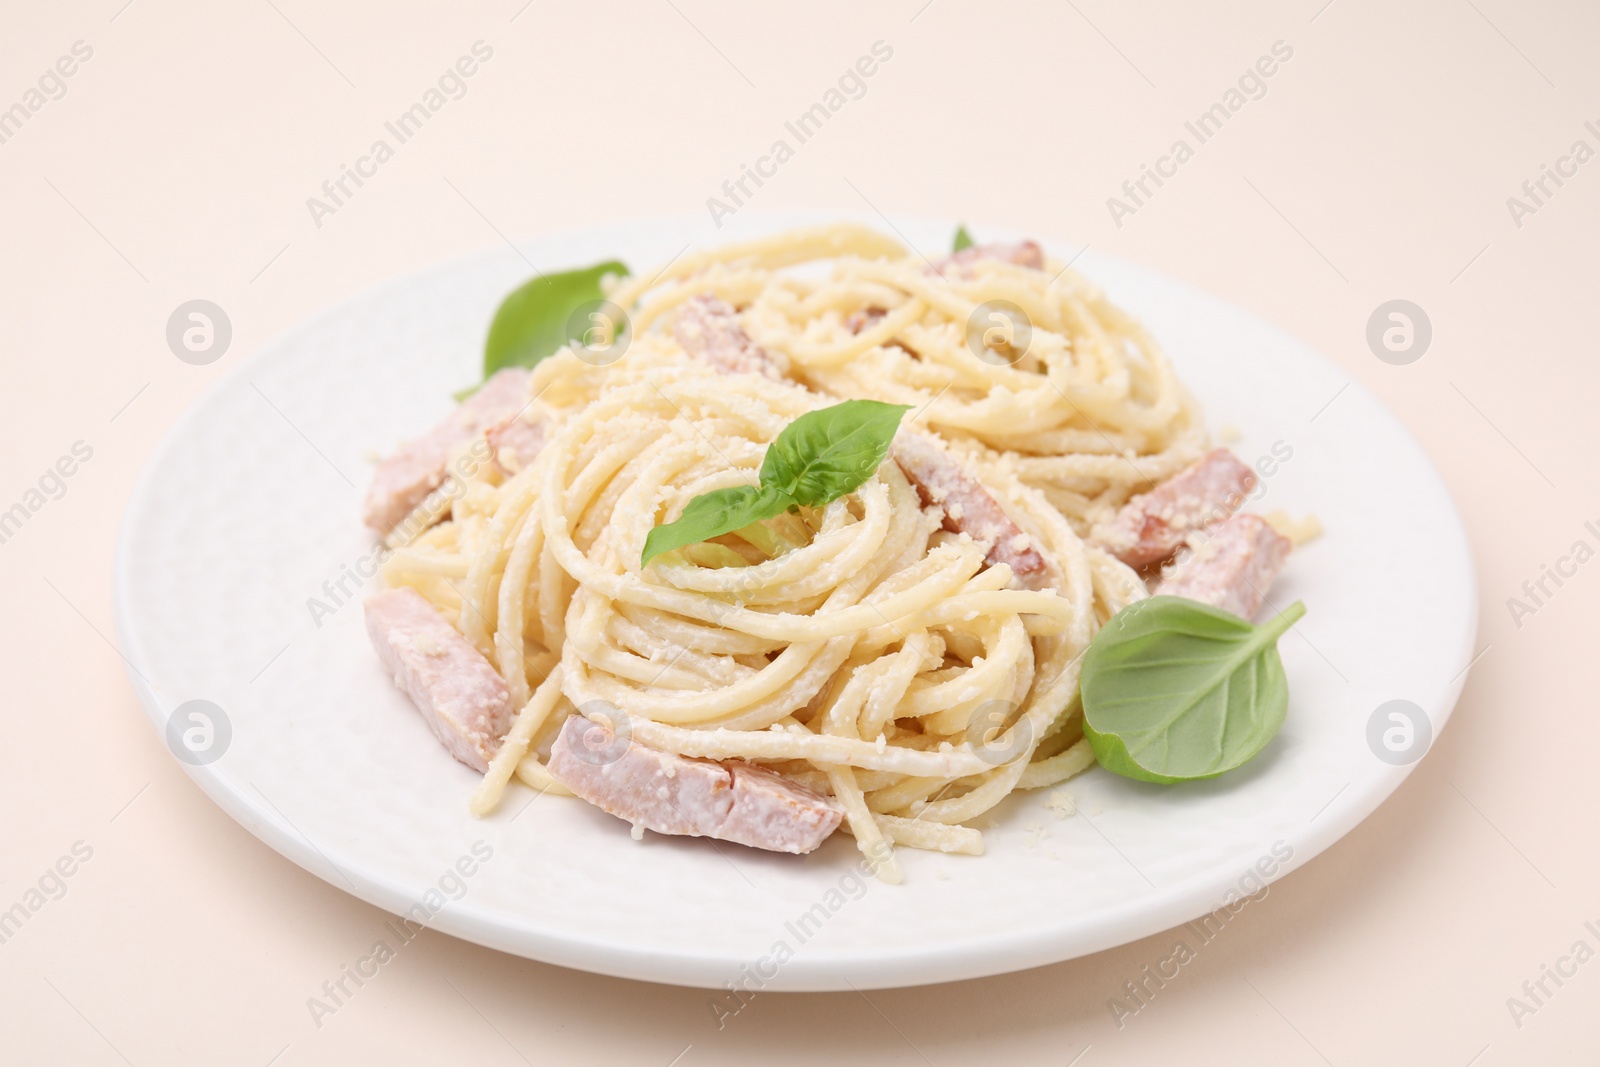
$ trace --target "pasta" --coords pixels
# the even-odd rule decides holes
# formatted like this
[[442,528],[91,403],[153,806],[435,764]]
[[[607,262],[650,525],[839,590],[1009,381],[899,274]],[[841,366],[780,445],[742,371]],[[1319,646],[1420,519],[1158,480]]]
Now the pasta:
[[[865,228],[844,225],[793,232],[682,258],[655,277],[627,282],[613,293],[613,301],[628,308],[647,293],[660,291],[632,316],[637,329],[648,330],[688,297],[708,290],[747,310],[749,332],[764,346],[787,355],[796,378],[826,394],[913,404],[928,425],[954,441],[981,447],[1042,493],[1084,534],[1135,493],[1183,469],[1205,451],[1209,439],[1199,412],[1152,337],[1081,275],[1054,262],[1039,271],[998,259],[982,259],[942,272],[895,242]],[[1024,312],[1032,332],[1027,353],[1015,362],[973,355],[968,325],[984,303],[1007,301]],[[821,282],[781,271],[820,257],[844,257]],[[859,334],[849,331],[850,316],[885,312]]]
[[[477,464],[448,498],[446,518],[406,541],[383,565],[386,585],[412,587],[496,668],[519,710],[472,803],[479,814],[491,810],[513,776],[539,790],[565,791],[545,764],[553,738],[571,715],[600,715],[635,742],[666,753],[756,763],[838,801],[848,830],[885,880],[900,879],[893,845],[977,854],[984,846],[973,822],[1015,790],[1053,786],[1092,764],[1077,702],[1078,663],[1099,626],[1147,592],[1139,575],[1089,539],[1128,499],[1197,460],[1209,443],[1197,408],[1150,337],[1088,282],[1056,262],[1037,270],[995,257],[955,257],[935,266],[871,229],[843,224],[793,232],[691,255],[611,287],[607,298],[630,318],[622,359],[600,361],[580,345],[563,348],[534,367],[525,419],[544,427],[544,445],[527,465]],[[949,525],[959,501],[930,501],[895,461],[886,462],[856,490],[820,507],[805,507],[639,564],[646,536],[703,493],[753,483],[767,447],[794,419],[845,398],[868,398],[910,406],[900,432],[933,435],[1001,506],[1048,568],[1031,588],[986,555],[991,545]],[[687,302],[708,293],[736,307],[748,337],[788,372],[725,374],[684,349],[671,327]],[[1026,344],[989,311],[1001,301],[1025,315]]]

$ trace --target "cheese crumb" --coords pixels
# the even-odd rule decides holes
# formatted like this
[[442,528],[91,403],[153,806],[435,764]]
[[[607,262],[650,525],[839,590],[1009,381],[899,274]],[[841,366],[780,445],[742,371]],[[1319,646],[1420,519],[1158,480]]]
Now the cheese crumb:
[[1072,796],[1063,790],[1057,789],[1052,792],[1044,805],[1047,810],[1052,812],[1058,820],[1067,818],[1075,814],[1077,809]]
[[1219,428],[1218,435],[1219,441],[1224,444],[1232,444],[1242,439],[1242,433],[1236,425],[1231,424],[1227,424]]
[[1278,533],[1289,540],[1297,547],[1316,539],[1324,531],[1320,520],[1313,514],[1308,514],[1300,519],[1296,520],[1283,510],[1276,510],[1264,516],[1267,523]]

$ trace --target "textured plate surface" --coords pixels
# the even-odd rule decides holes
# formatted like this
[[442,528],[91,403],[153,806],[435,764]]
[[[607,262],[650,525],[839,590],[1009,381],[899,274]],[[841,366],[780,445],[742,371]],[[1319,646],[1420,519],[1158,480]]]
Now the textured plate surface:
[[[1378,806],[1411,769],[1379,760],[1368,743],[1368,720],[1381,703],[1402,698],[1424,709],[1436,738],[1462,685],[1477,622],[1470,553],[1454,507],[1429,460],[1391,414],[1334,366],[1268,324],[1181,284],[1091,251],[1074,264],[1152,329],[1217,426],[1241,429],[1235,449],[1246,460],[1288,451],[1253,508],[1317,514],[1327,533],[1295,555],[1271,598],[1279,607],[1302,598],[1311,610],[1281,646],[1293,698],[1284,731],[1252,764],[1219,780],[1168,788],[1122,780],[1096,769],[1065,786],[1079,813],[1066,816],[1047,791],[1013,797],[993,814],[984,858],[900,851],[908,880],[898,888],[860,880],[852,840],[841,835],[804,860],[654,834],[633,842],[626,825],[578,802],[513,788],[497,815],[476,821],[465,810],[476,776],[446,756],[367,647],[359,602],[374,546],[358,518],[371,455],[430,424],[450,408],[450,392],[473,380],[487,323],[500,297],[530,273],[524,259],[504,247],[431,268],[352,298],[251,355],[183,417],[153,459],[124,519],[116,573],[117,625],[144,708],[163,734],[178,705],[200,698],[222,708],[231,734],[217,759],[188,769],[205,791],[249,830],[304,868],[386,910],[426,915],[431,927],[499,949],[586,970],[676,984],[717,986],[748,973],[770,990],[868,988],[956,980],[1059,961],[1159,932],[1258,888],[1257,864],[1274,878],[1316,856]],[[526,242],[520,250],[543,271],[619,257],[642,270],[708,238],[703,218],[626,223]],[[953,223],[903,223],[901,233],[922,250],[945,248]],[[730,238],[825,219],[817,215],[736,219]],[[1063,261],[1078,250],[1046,241]]]

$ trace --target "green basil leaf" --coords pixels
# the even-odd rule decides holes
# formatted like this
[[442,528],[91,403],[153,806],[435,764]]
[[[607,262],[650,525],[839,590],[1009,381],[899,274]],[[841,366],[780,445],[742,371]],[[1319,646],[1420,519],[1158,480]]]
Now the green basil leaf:
[[646,540],[640,564],[643,568],[658,554],[724,534],[778,515],[796,504],[819,507],[860,487],[882,464],[907,406],[863,400],[853,400],[802,415],[783,430],[767,450],[760,473],[760,485],[726,488],[694,498],[676,521],[653,529]]
[[766,452],[760,474],[761,486],[773,488],[800,504],[818,508],[858,488],[875,473],[884,460],[901,419],[909,407],[867,400],[851,400],[803,415],[785,428]]
[[605,274],[628,275],[628,267],[619,261],[608,261],[588,268],[542,275],[532,279],[505,297],[492,320],[484,350],[484,379],[509,366],[531,367],[569,342],[569,319],[580,306],[602,299],[600,280]]
[[958,252],[973,245],[974,241],[963,225],[959,225],[954,237],[952,252]]
[[1275,642],[1306,610],[1300,601],[1261,627],[1211,606],[1178,597],[1157,596],[1135,602],[1116,614],[1096,636],[1085,655],[1081,684],[1085,734],[1102,767],[1122,776],[1150,782],[1169,783],[1214,777],[1241,765],[1257,755],[1281,727],[1287,709],[1288,687]]
[[716,490],[692,499],[678,519],[652,529],[647,537],[641,559],[641,567],[645,567],[659,554],[738,530],[752,523],[782,514],[794,501],[770,488],[744,485]]

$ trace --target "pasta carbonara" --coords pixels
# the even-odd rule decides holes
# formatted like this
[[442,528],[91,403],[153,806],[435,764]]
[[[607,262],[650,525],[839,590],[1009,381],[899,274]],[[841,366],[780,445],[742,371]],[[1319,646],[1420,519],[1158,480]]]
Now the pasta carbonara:
[[[1078,664],[1099,626],[1147,590],[1142,576],[1095,539],[1129,500],[1198,461],[1209,446],[1200,413],[1151,337],[1089,282],[1030,245],[974,247],[934,263],[865,227],[836,224],[683,256],[657,273],[614,280],[605,298],[627,324],[543,358],[518,386],[513,422],[494,429],[465,417],[449,450],[456,461],[472,442],[499,444],[491,461],[463,465],[393,533],[383,582],[418,594],[497,674],[509,700],[504,735],[483,746],[484,777],[473,810],[490,811],[513,776],[539,791],[569,790],[550,762],[568,720],[580,715],[655,755],[754,766],[830,806],[885,880],[900,879],[893,845],[975,854],[984,848],[976,821],[1015,790],[1059,784],[1093,763],[1078,709]],[[793,420],[851,397],[907,405],[890,458],[853,491],[640,563],[646,537],[701,495],[755,482],[766,449]],[[618,810],[626,819],[629,784],[593,775]],[[671,761],[638,788],[642,805],[675,774]],[[667,798],[677,809],[699,802],[682,793]],[[748,787],[734,774],[733,804]]]

